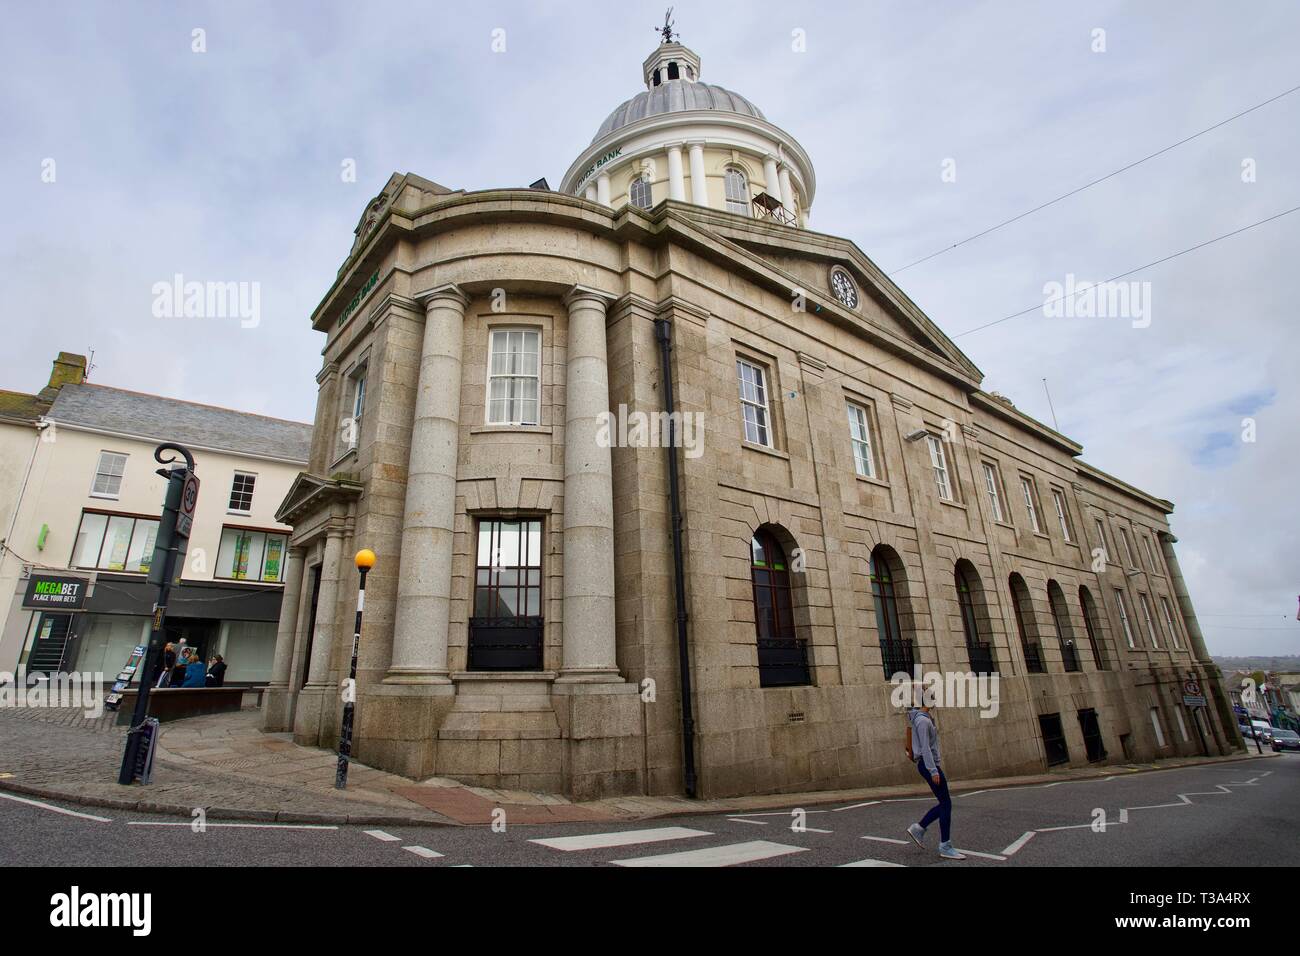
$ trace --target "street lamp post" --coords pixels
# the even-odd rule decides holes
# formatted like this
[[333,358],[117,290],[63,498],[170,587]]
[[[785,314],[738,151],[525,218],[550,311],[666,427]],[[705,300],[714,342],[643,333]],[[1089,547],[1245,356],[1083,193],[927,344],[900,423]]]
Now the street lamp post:
[[366,577],[376,560],[376,554],[370,549],[362,549],[355,555],[355,562],[360,574],[360,579],[351,656],[349,677],[344,687],[343,698],[344,702],[335,788],[346,789],[354,719],[357,662],[364,604]]

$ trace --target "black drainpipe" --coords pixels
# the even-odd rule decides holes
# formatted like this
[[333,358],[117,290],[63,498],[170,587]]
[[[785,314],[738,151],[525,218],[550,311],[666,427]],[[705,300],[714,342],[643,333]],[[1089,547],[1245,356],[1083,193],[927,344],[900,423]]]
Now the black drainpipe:
[[676,426],[671,368],[671,325],[666,319],[655,319],[655,333],[660,349],[664,407],[669,414],[669,440],[665,449],[669,484],[676,609],[676,619],[682,715],[682,737],[685,789],[687,797],[697,797],[690,665],[688,651],[686,598],[682,538],[682,518],[676,456]]

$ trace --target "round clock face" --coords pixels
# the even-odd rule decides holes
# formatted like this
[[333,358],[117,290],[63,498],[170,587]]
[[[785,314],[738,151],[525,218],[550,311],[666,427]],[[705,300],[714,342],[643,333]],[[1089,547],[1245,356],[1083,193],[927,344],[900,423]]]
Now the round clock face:
[[836,269],[831,273],[831,286],[835,298],[845,306],[851,308],[856,308],[858,304],[858,295],[855,285],[846,272]]

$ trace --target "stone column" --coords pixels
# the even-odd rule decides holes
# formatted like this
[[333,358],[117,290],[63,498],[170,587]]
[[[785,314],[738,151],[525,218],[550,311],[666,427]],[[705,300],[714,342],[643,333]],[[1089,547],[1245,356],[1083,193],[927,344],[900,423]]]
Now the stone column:
[[268,686],[276,687],[289,685],[293,648],[296,633],[303,573],[303,562],[304,550],[299,547],[291,547],[288,552],[282,596],[271,679]]
[[788,165],[782,164],[778,171],[778,175],[780,187],[780,198],[786,210],[793,214],[795,207],[795,197]]
[[585,198],[588,200],[593,202],[598,201],[598,195],[595,183],[590,183],[585,188]]
[[448,642],[459,431],[463,326],[468,297],[453,285],[442,286],[416,297],[425,303],[426,317],[411,439],[391,663],[385,683],[448,683]]
[[685,189],[683,167],[682,147],[679,143],[668,146],[669,199],[680,201],[685,201]]
[[564,298],[569,311],[567,341],[563,537],[563,662],[560,680],[574,682],[620,681],[616,663],[612,470],[610,448],[597,440],[600,427],[609,410],[608,361],[606,342],[606,307],[610,296],[576,285]]
[[1168,567],[1171,583],[1197,661],[1206,664],[1212,664],[1212,659],[1207,650],[1202,632],[1199,626],[1185,581],[1172,545],[1178,540],[1169,532],[1160,531],[1158,535],[1163,556]]
[[689,143],[689,165],[691,182],[692,202],[697,205],[708,206],[708,200],[706,176],[704,164],[704,147],[702,142]]
[[286,730],[292,725],[291,708],[289,703],[291,674],[299,614],[304,568],[303,564],[304,548],[290,547],[287,557],[271,678],[263,697],[263,729],[270,731]]
[[765,190],[772,198],[781,200],[781,192],[775,157],[771,153],[763,156],[763,162],[765,185]]
[[343,530],[330,529],[327,533],[316,613],[315,632],[312,637],[311,654],[308,664],[308,685],[316,687],[327,686],[329,682],[329,664],[334,642]]
[[610,205],[610,182],[608,174],[602,173],[597,177],[597,195],[596,200],[600,203],[606,205]]

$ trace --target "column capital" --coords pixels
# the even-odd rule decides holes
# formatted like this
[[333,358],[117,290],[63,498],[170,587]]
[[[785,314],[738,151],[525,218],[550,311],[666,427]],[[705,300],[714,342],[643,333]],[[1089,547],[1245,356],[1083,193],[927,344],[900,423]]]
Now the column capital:
[[446,283],[415,295],[413,299],[424,304],[426,311],[448,300],[457,304],[463,312],[470,302],[470,298],[455,283]]
[[564,305],[571,310],[579,303],[585,300],[592,300],[600,304],[602,308],[606,309],[616,301],[616,296],[594,288],[581,285],[573,285],[561,299]]

